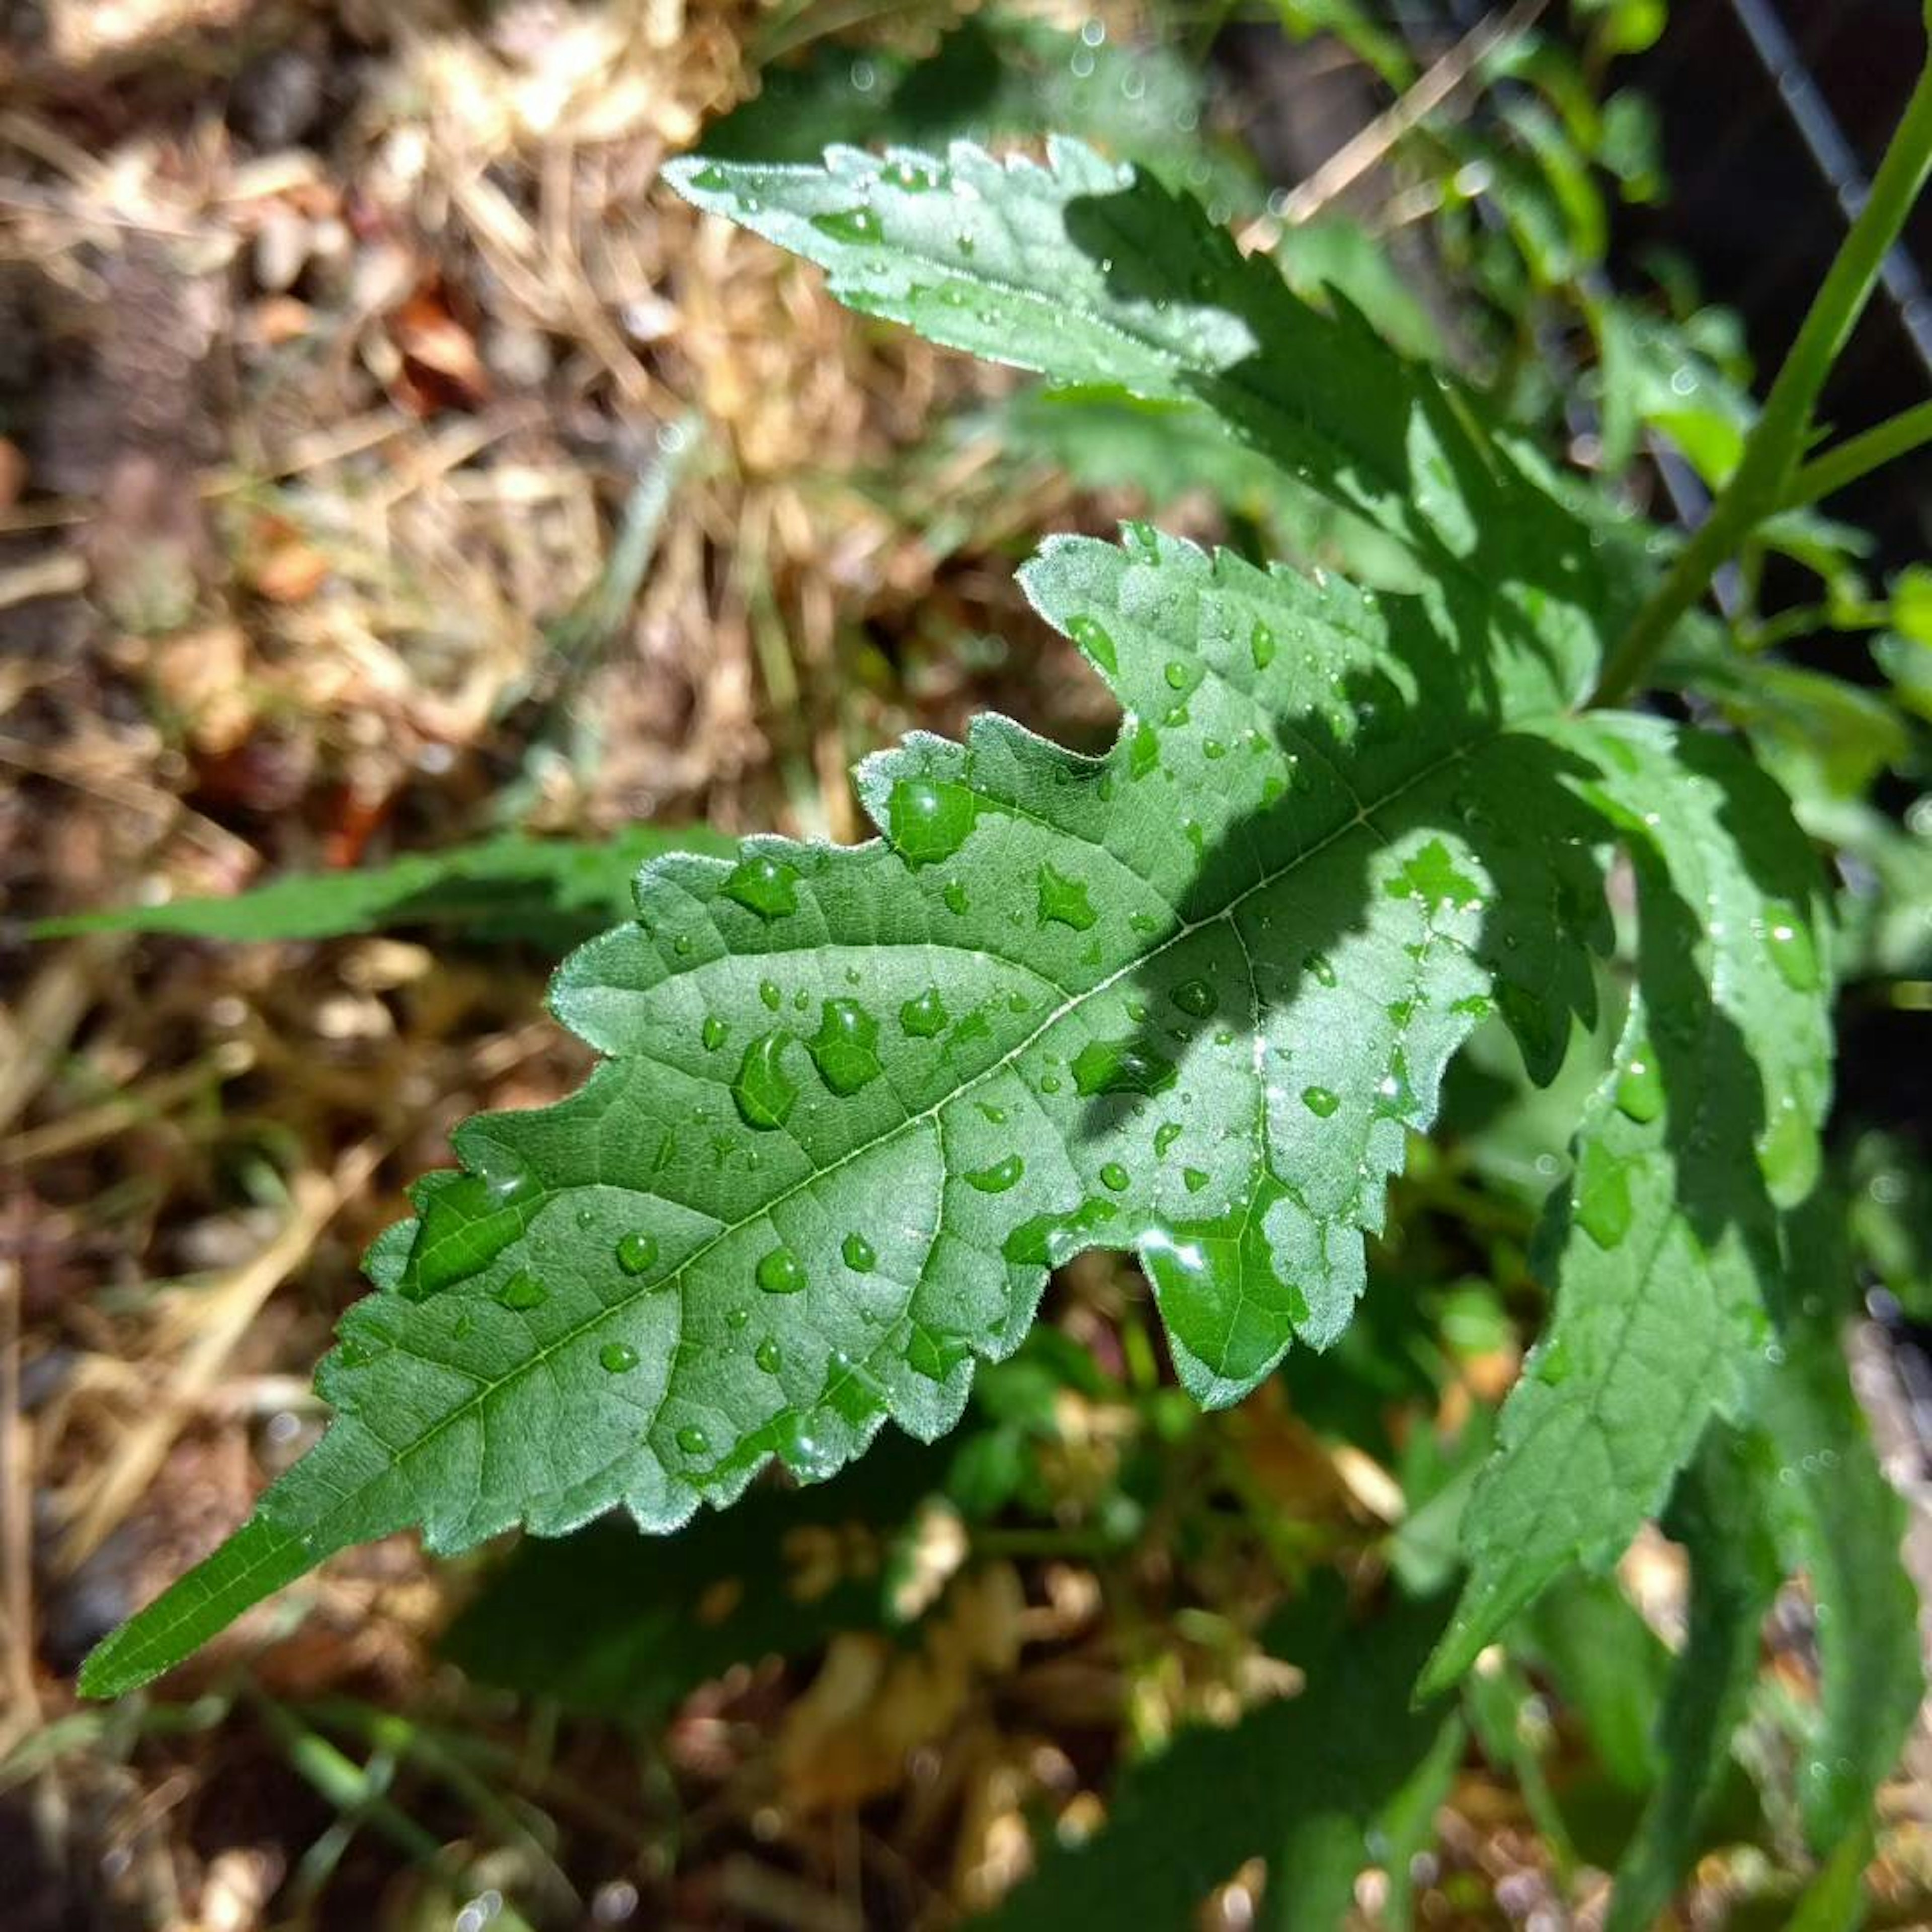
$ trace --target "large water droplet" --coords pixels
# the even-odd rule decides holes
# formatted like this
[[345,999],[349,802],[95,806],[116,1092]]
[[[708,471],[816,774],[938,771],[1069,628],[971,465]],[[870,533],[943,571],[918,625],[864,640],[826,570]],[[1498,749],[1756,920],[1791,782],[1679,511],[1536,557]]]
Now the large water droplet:
[[781,1246],[768,1251],[755,1265],[754,1278],[759,1288],[769,1294],[789,1294],[802,1292],[807,1285],[806,1273],[797,1256],[790,1248]]
[[1104,626],[1090,616],[1080,615],[1069,620],[1068,634],[1078,647],[1100,668],[1109,674],[1118,674],[1118,659],[1114,641]]
[[647,1272],[657,1262],[660,1246],[656,1236],[644,1230],[634,1230],[622,1236],[616,1245],[616,1257],[621,1270],[634,1277]]
[[1334,967],[1326,955],[1318,951],[1309,953],[1304,962],[1305,970],[1323,988],[1333,988],[1337,984],[1337,974]]
[[1124,1192],[1130,1186],[1131,1178],[1127,1169],[1121,1163],[1110,1162],[1103,1165],[1100,1170],[1100,1178],[1104,1185],[1112,1192]]
[[1157,1129],[1153,1141],[1154,1150],[1157,1157],[1164,1156],[1184,1131],[1182,1124],[1176,1120],[1163,1122]]
[[842,1244],[842,1256],[847,1267],[854,1272],[865,1273],[872,1270],[876,1264],[877,1256],[874,1247],[860,1234],[854,1231],[845,1236]]
[[707,1051],[716,1051],[723,1046],[729,1034],[729,1024],[716,1015],[706,1016],[702,1023],[700,1034],[703,1045]]
[[1037,870],[1037,921],[1042,925],[1057,922],[1079,932],[1094,926],[1097,916],[1092,907],[1085,883],[1065,877],[1049,864],[1042,863]]
[[628,1343],[620,1341],[612,1341],[604,1343],[598,1352],[600,1366],[607,1372],[614,1374],[628,1372],[638,1366],[640,1359],[638,1350]]
[[1010,1154],[988,1167],[967,1173],[964,1178],[971,1186],[982,1192],[991,1194],[1006,1192],[1018,1182],[1024,1172],[1024,1162],[1018,1154]]
[[846,1096],[855,1094],[875,1078],[883,1069],[877,1048],[878,1028],[876,1018],[856,1000],[843,998],[828,999],[823,1003],[820,1028],[806,1046],[825,1084],[835,1094]]
[[723,894],[767,921],[796,911],[796,887],[799,875],[795,868],[767,854],[755,854],[744,858],[730,874],[722,888]]
[[899,1009],[900,1025],[908,1034],[917,1038],[932,1038],[940,1032],[949,1022],[950,1015],[938,988],[932,987],[904,1002]]
[[1822,981],[1817,956],[1808,927],[1794,908],[1784,902],[1773,902],[1766,905],[1763,915],[1765,941],[1775,968],[1790,986],[1800,992],[1815,992]]
[[1077,1090],[1084,1096],[1130,1092],[1150,1098],[1172,1085],[1178,1075],[1174,1064],[1134,1039],[1089,1041],[1075,1057],[1070,1066]]
[[970,902],[966,887],[962,881],[956,879],[946,883],[942,891],[942,900],[948,910],[956,916],[962,916],[968,911]]
[[783,1066],[783,1052],[794,1039],[789,1033],[779,1030],[759,1037],[747,1046],[731,1090],[739,1112],[748,1125],[761,1130],[782,1126],[797,1100],[798,1086]]
[[521,1157],[506,1149],[488,1144],[474,1159],[478,1171],[484,1184],[493,1209],[508,1207],[529,1201],[541,1191],[541,1184],[534,1172]]
[[1648,1124],[1662,1112],[1665,1102],[1665,1092],[1654,1048],[1646,1041],[1639,1044],[1619,1074],[1615,1094],[1616,1104],[1628,1118],[1640,1124]]
[[1612,1249],[1623,1240],[1631,1224],[1634,1212],[1628,1164],[1618,1160],[1600,1140],[1587,1142],[1578,1166],[1574,1195],[1576,1220],[1599,1247]]
[[969,788],[955,781],[916,777],[900,779],[892,785],[887,799],[887,830],[892,844],[908,862],[916,867],[943,861],[958,851],[973,830],[978,809],[977,797]]
[[1266,670],[1276,656],[1277,644],[1274,634],[1264,621],[1256,619],[1251,630],[1250,646],[1252,664],[1258,671]]
[[709,1448],[708,1438],[704,1431],[697,1425],[686,1425],[676,1430],[675,1441],[679,1449],[686,1455],[694,1457],[704,1455]]
[[1304,1104],[1310,1112],[1322,1118],[1331,1118],[1337,1111],[1340,1104],[1339,1097],[1334,1091],[1320,1085],[1310,1085],[1304,1089],[1301,1096]]
[[776,1375],[782,1366],[783,1358],[782,1347],[774,1338],[767,1336],[759,1342],[754,1352],[754,1360],[760,1370],[766,1374]]

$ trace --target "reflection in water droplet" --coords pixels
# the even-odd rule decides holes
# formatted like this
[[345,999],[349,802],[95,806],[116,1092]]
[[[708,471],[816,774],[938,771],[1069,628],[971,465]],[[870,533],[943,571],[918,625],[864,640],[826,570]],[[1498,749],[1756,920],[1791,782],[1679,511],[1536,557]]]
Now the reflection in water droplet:
[[782,1366],[783,1358],[782,1348],[776,1339],[768,1336],[760,1341],[754,1351],[754,1359],[759,1369],[766,1374],[777,1374]]
[[748,1325],[750,1317],[750,1310],[741,1306],[736,1306],[728,1310],[725,1318],[728,1328],[734,1333],[741,1331]]
[[900,779],[892,786],[887,800],[887,830],[891,842],[908,862],[916,867],[940,862],[955,854],[965,842],[974,828],[979,802],[970,788],[956,781],[916,777]]
[[962,916],[969,910],[969,896],[963,883],[956,879],[947,883],[942,890],[942,901],[950,911],[956,916]]
[[686,1425],[676,1430],[675,1438],[678,1448],[686,1455],[694,1457],[704,1455],[709,1448],[708,1438],[702,1429],[694,1425]]
[[638,1351],[627,1342],[614,1341],[604,1343],[598,1351],[598,1361],[606,1372],[614,1374],[627,1372],[636,1368],[640,1360]]
[[1277,649],[1276,640],[1270,627],[1263,621],[1257,620],[1252,627],[1250,636],[1250,648],[1252,662],[1256,670],[1265,670],[1274,659]]
[[1183,1180],[1189,1192],[1198,1192],[1208,1184],[1211,1178],[1207,1172],[1198,1168],[1190,1166],[1183,1168]]
[[1177,1120],[1168,1120],[1162,1124],[1156,1130],[1153,1144],[1156,1156],[1164,1156],[1184,1131],[1182,1124]]
[[728,1036],[730,1029],[728,1023],[718,1016],[707,1016],[702,1023],[700,1031],[702,1042],[706,1050],[715,1052],[722,1046]]
[[1010,1154],[988,1167],[967,1173],[964,1177],[969,1184],[980,1192],[990,1194],[1006,1192],[1018,1183],[1024,1172],[1024,1160],[1017,1154]]
[[798,1096],[798,1087],[783,1065],[784,1049],[794,1041],[792,1034],[781,1030],[762,1036],[747,1046],[731,1090],[740,1114],[748,1125],[760,1130],[776,1128],[784,1124]]
[[549,1291],[529,1270],[518,1270],[496,1292],[496,1299],[505,1307],[517,1310],[528,1310],[541,1306],[548,1300]]
[[652,1268],[658,1258],[660,1246],[655,1236],[646,1231],[638,1230],[625,1234],[616,1245],[616,1257],[620,1269],[628,1276],[640,1275]]
[[1218,1000],[1214,988],[1206,980],[1196,978],[1181,982],[1171,989],[1168,998],[1183,1012],[1197,1018],[1208,1016],[1214,1011]]
[[728,877],[721,889],[724,895],[768,921],[796,911],[796,887],[799,875],[795,868],[767,854],[755,854],[743,858]]
[[1333,1090],[1318,1085],[1311,1085],[1304,1088],[1301,1097],[1305,1105],[1311,1112],[1322,1118],[1331,1118],[1336,1112],[1340,1104],[1339,1097]]
[[797,1256],[788,1247],[781,1246],[768,1251],[755,1265],[754,1278],[760,1288],[770,1294],[788,1294],[802,1292],[808,1284],[805,1270]]
[[1111,1162],[1103,1165],[1100,1170],[1100,1178],[1104,1185],[1114,1192],[1124,1192],[1130,1186],[1131,1178],[1126,1168],[1120,1163]]
[[1313,952],[1308,955],[1304,962],[1305,970],[1323,988],[1334,988],[1338,981],[1336,969],[1325,955],[1319,952]]
[[842,1255],[847,1267],[855,1272],[868,1272],[875,1264],[877,1258],[876,1251],[870,1243],[860,1233],[853,1231],[845,1236],[842,1245]]
[[769,1010],[776,1012],[782,1005],[782,994],[778,987],[770,980],[760,981],[758,991],[761,1001]]
[[899,1010],[900,1025],[904,1032],[916,1038],[932,1038],[940,1032],[949,1022],[950,1015],[938,988],[929,988],[902,1004]]

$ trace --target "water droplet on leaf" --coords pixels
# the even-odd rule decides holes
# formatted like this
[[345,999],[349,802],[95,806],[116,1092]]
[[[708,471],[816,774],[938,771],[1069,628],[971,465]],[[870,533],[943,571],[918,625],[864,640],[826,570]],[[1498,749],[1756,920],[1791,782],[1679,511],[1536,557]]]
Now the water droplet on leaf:
[[797,1099],[798,1088],[782,1064],[783,1050],[793,1042],[793,1035],[779,1030],[761,1036],[747,1046],[731,1090],[739,1112],[747,1124],[759,1130],[777,1128],[786,1120]]
[[878,1028],[876,1018],[857,1001],[848,998],[832,998],[824,1001],[819,1030],[806,1044],[822,1079],[832,1091],[844,1097],[855,1094],[877,1078],[883,1068],[877,1048]]
[[788,1294],[802,1292],[808,1284],[805,1270],[797,1256],[790,1248],[781,1246],[768,1251],[757,1263],[754,1276],[759,1288],[768,1294]]
[[796,911],[796,868],[767,854],[754,854],[744,858],[729,874],[721,889],[723,894],[767,921]]

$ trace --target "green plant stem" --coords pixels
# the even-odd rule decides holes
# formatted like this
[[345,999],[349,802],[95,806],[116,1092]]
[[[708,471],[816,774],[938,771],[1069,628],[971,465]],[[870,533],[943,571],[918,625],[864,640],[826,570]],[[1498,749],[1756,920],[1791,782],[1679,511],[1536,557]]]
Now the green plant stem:
[[1804,508],[1859,479],[1873,470],[1932,440],[1932,400],[1902,412],[1869,430],[1850,437],[1798,469],[1792,477],[1778,506],[1781,511]]
[[1932,63],[1923,70],[1862,208],[1821,285],[1746,444],[1737,470],[1658,590],[1645,604],[1608,660],[1594,701],[1600,705],[1619,701],[1637,688],[1678,620],[1702,597],[1717,572],[1764,518],[1778,508],[1806,439],[1817,397],[1871,295],[1885,258],[1932,168]]

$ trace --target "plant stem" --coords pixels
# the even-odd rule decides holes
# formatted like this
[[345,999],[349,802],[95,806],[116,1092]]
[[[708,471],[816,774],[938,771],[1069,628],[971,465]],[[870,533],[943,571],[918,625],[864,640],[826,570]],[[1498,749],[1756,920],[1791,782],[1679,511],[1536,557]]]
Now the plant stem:
[[1639,612],[1608,660],[1594,702],[1616,703],[1636,688],[1678,620],[1702,597],[1715,574],[1762,520],[1778,507],[1805,442],[1816,398],[1871,295],[1884,260],[1932,168],[1932,63],[1922,74],[1871,186],[1867,201],[1844,238],[1748,436],[1738,468],[1664,580]]
[[1778,504],[1780,511],[1803,508],[1844,488],[1890,460],[1932,440],[1932,400],[1904,411],[1870,429],[1846,439],[1825,454],[1803,465],[1794,473]]

